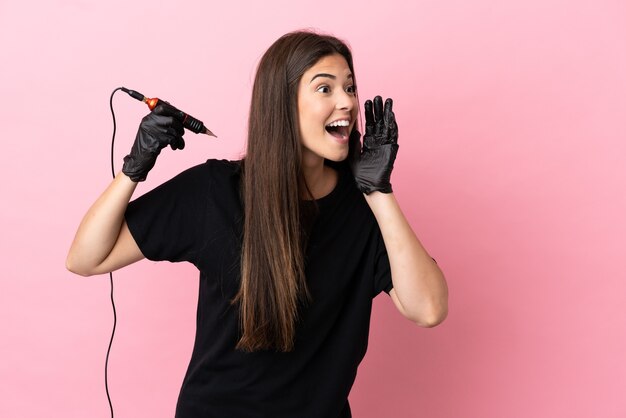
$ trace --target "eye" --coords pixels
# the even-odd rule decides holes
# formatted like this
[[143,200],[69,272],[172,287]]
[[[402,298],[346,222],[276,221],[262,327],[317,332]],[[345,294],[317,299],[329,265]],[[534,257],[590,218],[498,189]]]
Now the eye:
[[330,88],[328,86],[324,85],[322,86],[321,86],[315,91],[319,91],[323,89],[327,89],[325,91],[321,91],[322,93],[326,93],[330,92]]
[[356,87],[355,85],[351,85],[346,88],[346,91],[351,94],[355,94],[356,92]]

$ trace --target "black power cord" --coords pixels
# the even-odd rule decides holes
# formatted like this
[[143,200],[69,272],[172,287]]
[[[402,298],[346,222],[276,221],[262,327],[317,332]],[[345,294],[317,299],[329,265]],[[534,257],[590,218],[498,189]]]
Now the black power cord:
[[[113,313],[113,327],[109,344],[107,351],[105,363],[105,388],[111,414],[111,418],[115,417],[114,416],[113,408],[109,392],[108,381],[108,365],[110,352],[115,333],[117,320],[116,310],[115,306],[114,297],[113,276],[111,271],[109,274],[110,278],[110,295]],[[112,93],[110,97],[110,107],[113,123],[113,131],[111,143],[111,156],[110,154],[111,171],[113,179],[115,179],[114,156],[114,145],[116,130],[116,121],[113,106],[113,96],[117,91],[122,89],[122,87],[117,87]]]
[[[110,107],[113,123],[113,130],[110,155],[111,173],[114,180],[116,178],[114,160],[114,149],[116,130],[116,120],[113,108],[113,96],[120,89],[132,97],[147,104],[151,110],[159,103],[159,99],[155,98],[153,99],[147,98],[142,94],[133,90],[130,90],[124,87],[118,87],[111,92],[110,101]],[[113,408],[109,392],[108,381],[108,365],[110,352],[116,329],[117,319],[114,297],[113,276],[110,271],[110,295],[113,313],[114,322],[105,362],[105,388],[112,418],[114,417]],[[211,136],[215,136],[209,129],[204,126],[203,122],[177,109],[167,102],[165,102],[172,112],[176,112],[176,116],[180,119],[185,128],[197,134],[200,133],[206,134]]]

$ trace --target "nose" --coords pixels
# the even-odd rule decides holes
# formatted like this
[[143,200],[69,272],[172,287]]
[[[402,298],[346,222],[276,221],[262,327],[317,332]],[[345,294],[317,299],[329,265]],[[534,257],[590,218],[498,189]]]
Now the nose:
[[338,93],[337,101],[336,105],[337,109],[351,111],[355,107],[356,103],[356,97],[350,94],[343,90]]

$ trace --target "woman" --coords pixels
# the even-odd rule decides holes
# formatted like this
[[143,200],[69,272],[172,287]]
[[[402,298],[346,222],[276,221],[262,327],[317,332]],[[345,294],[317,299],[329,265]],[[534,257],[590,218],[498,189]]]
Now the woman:
[[367,346],[372,299],[383,290],[389,294],[402,315],[421,326],[435,326],[447,315],[447,288],[443,274],[418,241],[393,196],[390,177],[397,150],[398,132],[390,98],[384,106],[380,97],[365,103],[366,128],[362,148],[357,127],[358,104],[351,50],[338,39],[309,32],[295,32],[282,36],[267,50],[258,67],[252,95],[246,157],[241,161],[210,160],[186,171],[129,204],[137,183],[145,179],[163,147],[184,148],[182,124],[170,115],[167,107],[159,106],[142,120],[133,146],[121,172],[85,215],[68,255],[67,269],[85,276],[110,272],[142,259],[194,262],[201,274],[195,346],[177,404],[176,417],[351,417],[347,398]]

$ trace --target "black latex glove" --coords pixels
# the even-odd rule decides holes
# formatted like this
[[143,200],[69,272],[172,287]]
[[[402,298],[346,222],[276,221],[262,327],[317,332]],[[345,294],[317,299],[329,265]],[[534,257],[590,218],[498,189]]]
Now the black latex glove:
[[366,125],[362,148],[360,141],[360,133],[355,130],[352,134],[350,140],[351,155],[350,164],[357,186],[362,193],[369,194],[377,190],[383,193],[392,193],[390,178],[397,152],[399,147],[397,143],[398,135],[398,129],[392,109],[393,102],[390,97],[385,101],[384,110],[381,96],[375,96],[373,103],[370,99],[365,102],[365,109]]
[[132,181],[137,182],[144,181],[148,173],[155,164],[156,160],[162,149],[168,145],[174,150],[184,148],[185,144],[183,137],[184,129],[182,122],[175,115],[175,110],[166,102],[159,104],[147,115],[143,118],[138,130],[135,140],[129,155],[125,156],[122,172],[128,176]]

